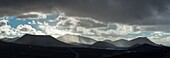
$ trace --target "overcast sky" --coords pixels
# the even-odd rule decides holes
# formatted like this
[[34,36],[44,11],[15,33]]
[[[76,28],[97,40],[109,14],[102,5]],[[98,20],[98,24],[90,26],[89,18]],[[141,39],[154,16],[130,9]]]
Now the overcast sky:
[[[79,34],[84,36],[95,37],[105,38],[109,38],[113,40],[118,39],[125,39],[130,38],[130,39],[142,36],[148,37],[155,41],[156,42],[166,43],[170,42],[170,11],[170,0],[0,0],[0,18],[1,16],[0,23],[1,35],[0,37],[7,37],[20,36],[25,33],[37,34],[54,35],[61,35],[68,33],[75,34]],[[63,15],[63,12],[66,16],[66,18],[58,18]],[[51,30],[54,30],[59,32],[50,33]],[[52,28],[49,30],[44,27],[47,27]]]

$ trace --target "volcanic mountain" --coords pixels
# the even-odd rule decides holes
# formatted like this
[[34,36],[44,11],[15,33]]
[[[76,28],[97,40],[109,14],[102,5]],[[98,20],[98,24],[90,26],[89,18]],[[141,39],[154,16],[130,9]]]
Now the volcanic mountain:
[[25,35],[18,39],[13,42],[13,43],[22,44],[33,45],[44,46],[57,47],[74,47],[74,45],[71,45],[58,40],[49,35],[37,35],[25,34]]
[[161,48],[165,48],[165,46],[156,46],[148,44],[137,44],[129,48],[129,50],[138,51],[142,52],[152,50],[160,49]]
[[138,44],[147,44],[155,46],[157,46],[159,45],[155,43],[150,40],[146,37],[138,37],[138,38],[131,40],[130,43],[132,46]]
[[104,41],[110,43],[111,43],[116,46],[119,47],[129,47],[133,46],[137,44],[147,44],[155,46],[159,46],[160,45],[156,44],[150,40],[146,37],[139,37],[137,38],[129,41],[127,40],[121,39],[116,41],[106,40]]
[[116,48],[118,47],[110,43],[103,41],[99,41],[97,42],[90,46],[90,47],[97,48]]
[[124,39],[119,39],[121,40],[113,41],[109,40],[105,40],[105,42],[111,43],[116,46],[119,47],[130,47],[130,42],[129,41]]
[[60,37],[57,38],[57,39],[66,43],[74,43],[87,44],[92,44],[96,42],[96,40],[90,38],[77,35],[65,34],[67,35],[64,35]]

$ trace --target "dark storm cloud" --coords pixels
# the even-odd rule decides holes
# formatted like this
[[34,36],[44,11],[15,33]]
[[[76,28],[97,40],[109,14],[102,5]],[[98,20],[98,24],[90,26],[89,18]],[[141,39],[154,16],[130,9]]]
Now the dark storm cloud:
[[49,12],[55,9],[57,2],[56,4],[55,0],[0,0],[0,14],[1,18],[3,16],[9,16],[20,15],[22,13],[33,11],[34,11]]
[[[166,15],[166,12],[170,10],[168,8],[170,0],[84,0],[86,1],[81,0],[77,0],[77,2],[73,1],[67,4],[69,5],[63,6],[66,8],[63,8],[68,14],[78,16],[76,15],[83,16],[92,17],[96,19],[98,19],[102,21],[109,22],[116,22],[128,24],[133,24],[148,25],[152,25],[152,23],[149,23],[155,20],[157,20],[156,22],[158,21],[157,25],[158,23],[159,25],[159,20],[166,19],[162,18],[159,19],[155,18],[150,19],[152,18],[150,17],[155,17],[155,15]],[[148,21],[150,22],[145,22]],[[162,25],[162,22],[161,23]]]
[[[155,20],[157,20],[154,22],[158,22],[157,24],[159,24],[159,22],[159,20],[168,20],[170,19],[160,18],[154,18],[156,14],[157,15],[166,15],[170,14],[166,12],[169,11],[169,6],[170,0],[0,0],[0,16],[9,15],[19,15],[19,14],[24,12],[35,11],[50,12],[56,10],[62,11],[71,16],[78,16],[91,17],[97,19],[101,21],[108,22],[115,22],[129,24],[149,25],[153,25],[156,23],[151,22]],[[164,23],[164,21],[162,22],[160,22],[160,24],[166,24],[170,24],[168,21],[168,23]]]

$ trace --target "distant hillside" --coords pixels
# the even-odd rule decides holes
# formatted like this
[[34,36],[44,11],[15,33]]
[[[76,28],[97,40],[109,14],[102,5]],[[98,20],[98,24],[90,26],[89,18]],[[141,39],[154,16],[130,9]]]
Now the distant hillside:
[[7,42],[12,42],[20,38],[21,37],[17,37],[15,38],[3,38],[0,40]]
[[169,54],[170,56],[170,48],[165,46],[155,46],[148,44],[137,44],[131,47],[127,50],[126,50],[124,54],[116,55],[111,56],[113,57],[106,57],[109,58],[128,58],[126,57],[131,58],[170,58]]
[[166,46],[155,46],[148,44],[137,44],[133,46],[128,49],[134,51],[143,52],[152,50],[161,49],[159,48],[164,48]]
[[155,43],[150,40],[146,37],[139,37],[130,41],[131,43],[131,45],[140,44],[147,44],[155,46],[157,46],[159,45]]
[[127,40],[121,39],[116,41],[106,40],[104,41],[110,43],[111,43],[116,46],[119,47],[129,47],[133,46],[137,44],[149,44],[155,46],[159,46],[159,45],[153,42],[146,37],[139,37],[137,38],[129,41]]
[[35,35],[25,34],[25,35],[18,39],[13,42],[13,43],[24,44],[33,45],[46,46],[59,47],[74,47],[74,46],[60,41],[56,39],[49,35]]
[[75,43],[88,44],[92,44],[96,42],[96,40],[90,38],[77,35],[65,34],[67,35],[63,35],[63,36],[57,38],[57,39],[66,43]]
[[102,41],[99,41],[97,42],[90,46],[90,47],[99,48],[116,48],[118,47],[110,43]]
[[116,41],[106,40],[104,41],[107,42],[111,43],[116,46],[119,47],[130,47],[130,42],[126,40],[122,39]]

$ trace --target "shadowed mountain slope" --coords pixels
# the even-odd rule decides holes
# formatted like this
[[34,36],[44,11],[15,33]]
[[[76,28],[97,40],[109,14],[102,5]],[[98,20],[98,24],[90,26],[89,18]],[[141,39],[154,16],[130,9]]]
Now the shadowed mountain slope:
[[131,43],[131,45],[140,44],[147,44],[155,46],[157,46],[159,45],[155,43],[150,40],[146,37],[139,37],[130,41]]
[[106,42],[111,43],[116,46],[119,47],[130,47],[130,42],[126,40],[122,39],[116,41],[106,40],[104,41]]
[[99,41],[97,42],[92,45],[91,46],[91,47],[98,48],[116,48],[118,47],[110,43],[102,41]]
[[92,44],[96,42],[96,40],[90,38],[77,35],[73,35],[68,34],[64,35],[60,37],[57,38],[57,39],[66,43],[75,43],[88,44]]
[[118,41],[105,40],[105,42],[111,43],[116,46],[119,47],[129,47],[133,46],[137,44],[149,44],[155,46],[159,46],[159,45],[153,42],[146,37],[139,37],[135,39],[129,41],[124,39],[116,40]]
[[13,43],[24,44],[33,45],[46,46],[59,47],[74,47],[74,46],[63,42],[56,39],[51,36],[47,35],[35,35],[25,34],[25,35],[13,42]]

